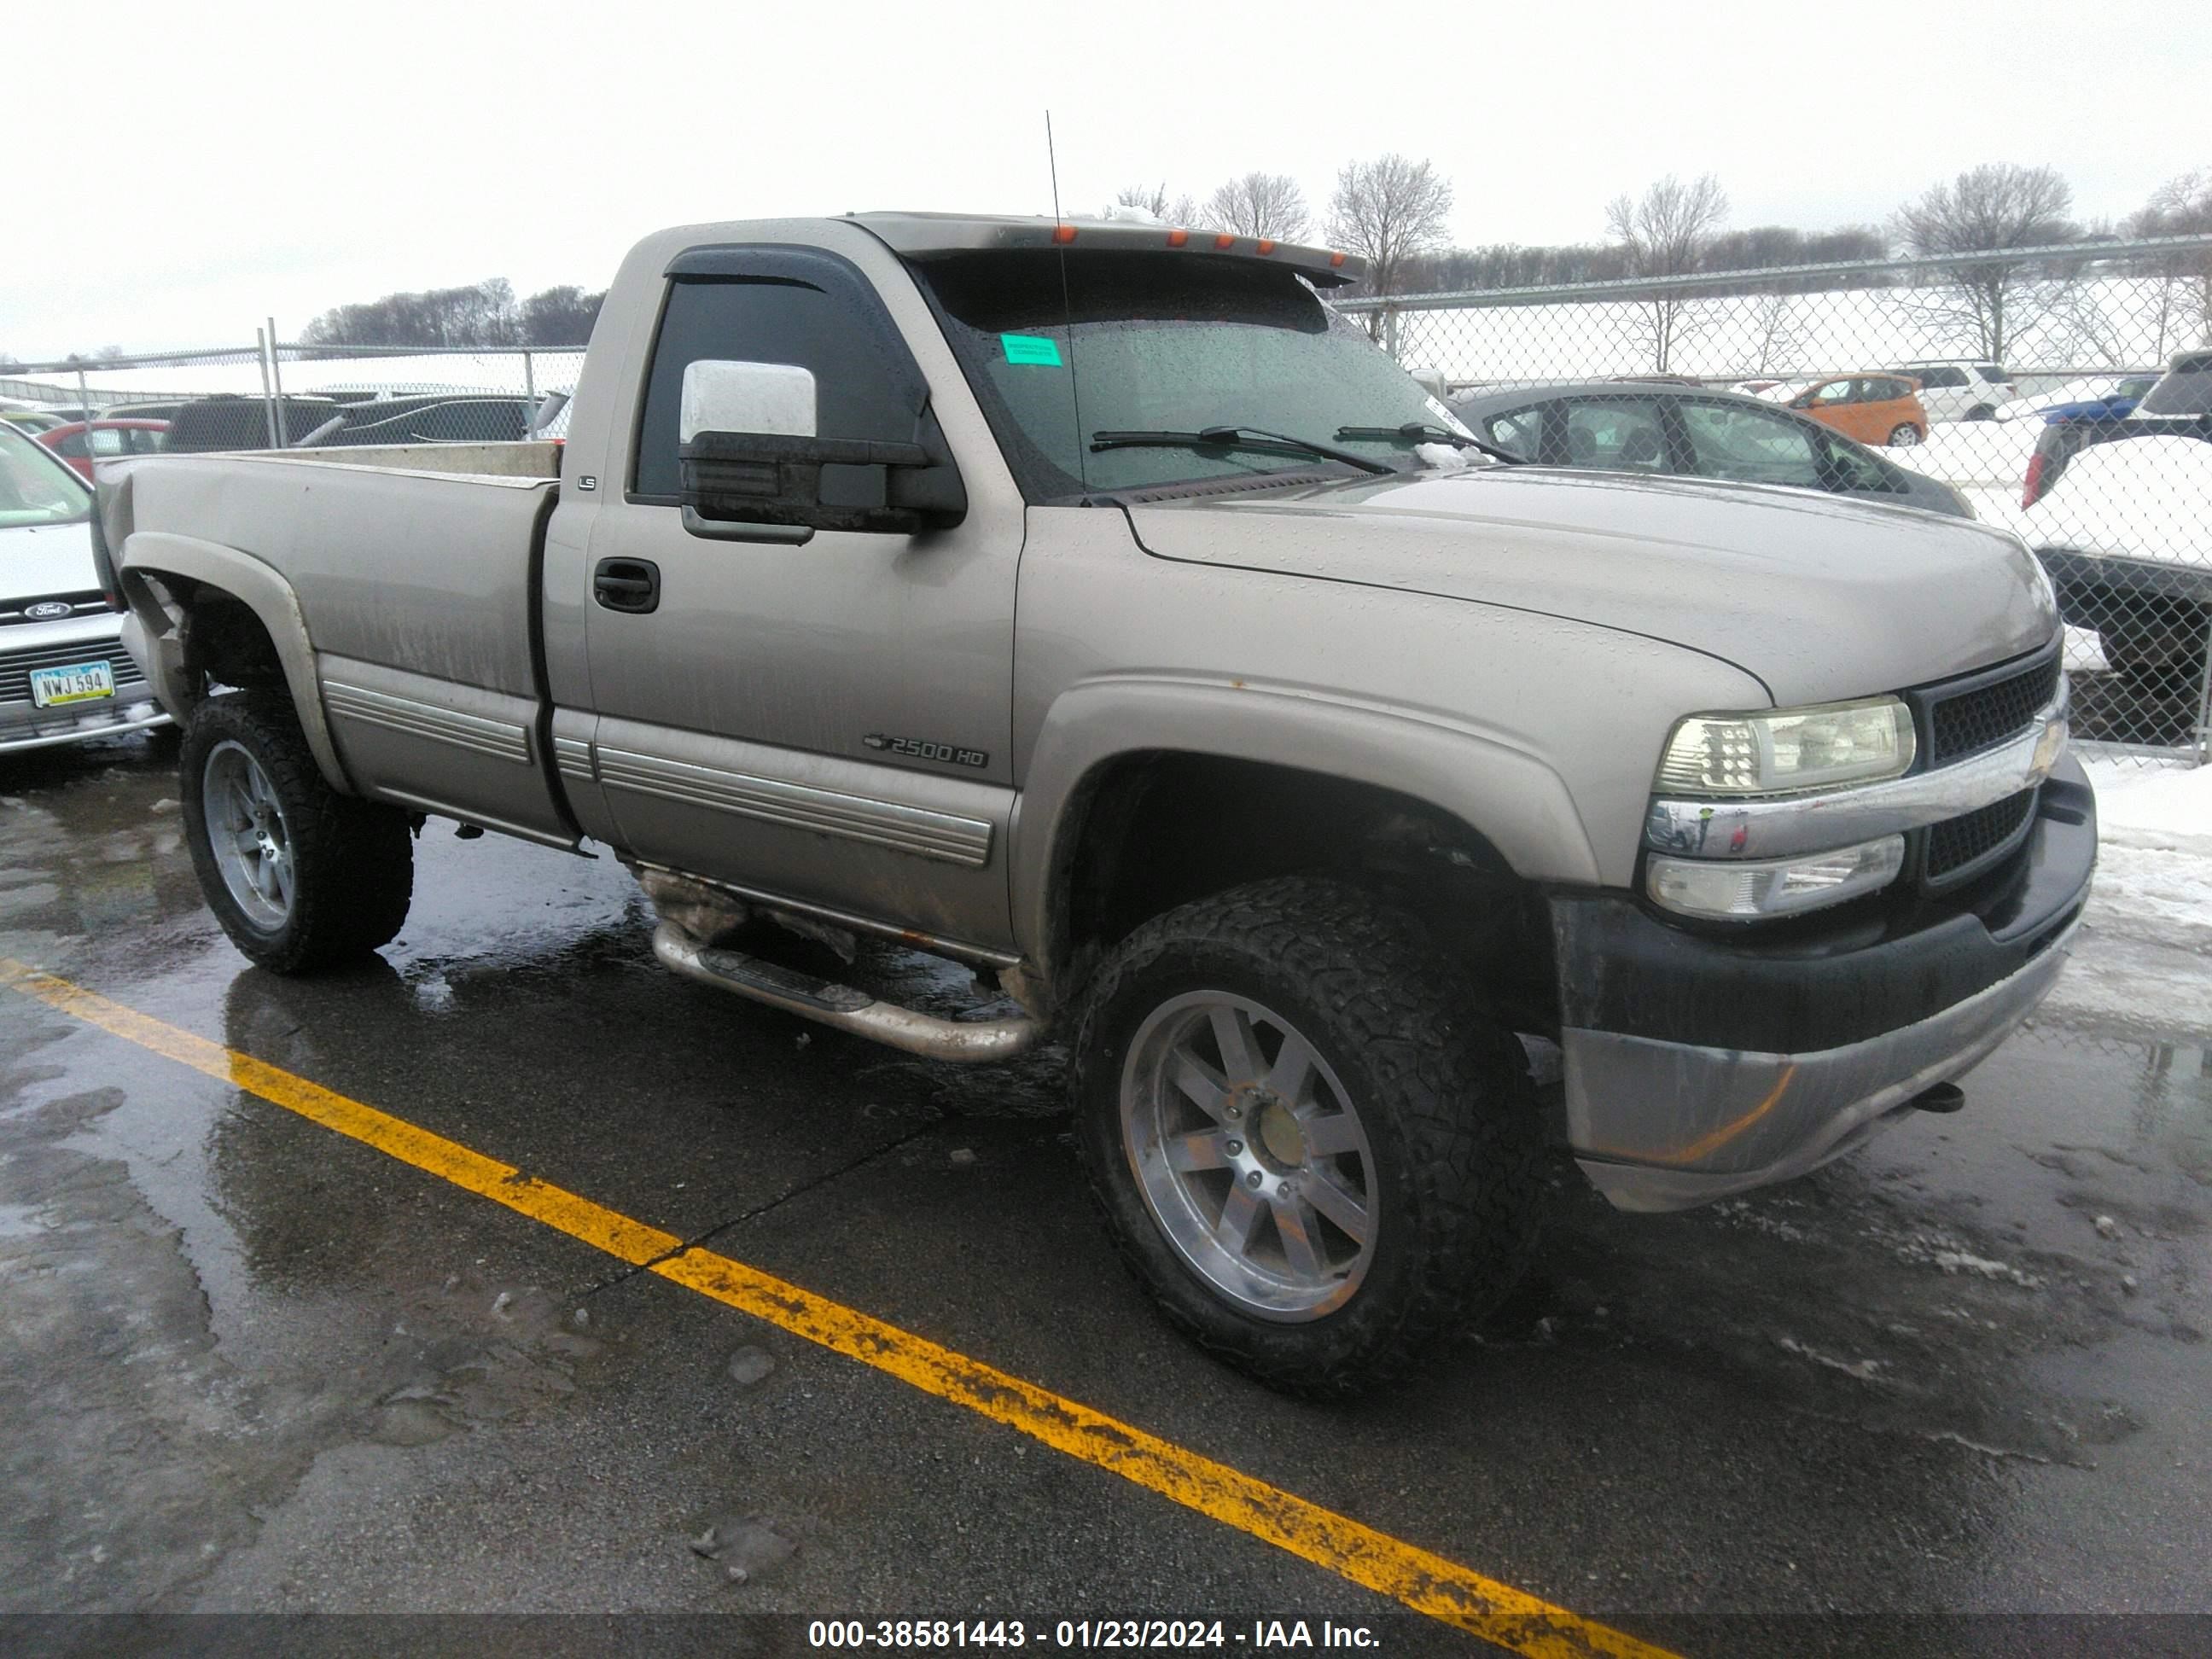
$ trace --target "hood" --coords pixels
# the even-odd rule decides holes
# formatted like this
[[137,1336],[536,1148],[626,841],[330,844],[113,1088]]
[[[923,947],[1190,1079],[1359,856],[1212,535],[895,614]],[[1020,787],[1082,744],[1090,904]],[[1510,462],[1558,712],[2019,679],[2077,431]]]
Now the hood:
[[0,597],[10,600],[33,599],[95,591],[100,586],[94,564],[88,522],[63,525],[0,528]]
[[1875,694],[1968,672],[2045,645],[2058,626],[2048,582],[2016,537],[1969,520],[1805,490],[1546,468],[1491,466],[1456,473],[1400,474],[1277,495],[1169,499],[1128,508],[1140,544],[1155,556],[1413,592],[1565,617],[1674,643],[1722,659],[1761,679],[1784,706]]

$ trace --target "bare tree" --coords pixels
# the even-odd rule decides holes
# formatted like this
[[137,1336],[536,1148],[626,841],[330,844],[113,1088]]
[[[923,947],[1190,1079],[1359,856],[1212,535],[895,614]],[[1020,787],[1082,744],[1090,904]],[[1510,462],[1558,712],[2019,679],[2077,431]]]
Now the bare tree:
[[1754,296],[1752,321],[1756,340],[1755,373],[1761,375],[1791,373],[1799,367],[1802,343],[1795,317],[1796,295],[1787,291],[1769,291]]
[[[1899,240],[1913,253],[1931,258],[1995,253],[2069,242],[2077,236],[2069,185],[2053,168],[1991,163],[1962,173],[1954,180],[1939,183],[1899,210],[1895,222]],[[2001,361],[2009,345],[2062,306],[2072,273],[2036,260],[1961,258],[1943,268],[1948,285],[1914,306],[1926,322],[1993,361]]]
[[[1376,295],[1386,297],[1395,292],[1407,262],[1442,245],[1447,234],[1454,191],[1449,181],[1436,173],[1430,162],[1389,153],[1369,161],[1347,163],[1340,171],[1331,200],[1327,236],[1337,246],[1367,260],[1370,270],[1368,286]],[[1370,332],[1395,349],[1395,319],[1387,310],[1370,315]]]
[[[1607,207],[1607,230],[1622,251],[1626,276],[1662,279],[1697,271],[1728,210],[1728,200],[1717,179],[1709,173],[1686,185],[1671,173],[1649,186],[1641,198],[1619,196]],[[1688,327],[1687,303],[1680,295],[1662,294],[1641,301],[1644,327],[1655,371],[1666,374]]]
[[1253,171],[1224,183],[1211,194],[1203,210],[1207,223],[1218,228],[1246,235],[1293,242],[1304,239],[1311,228],[1311,216],[1299,185],[1288,175]]
[[[2212,249],[2158,256],[2151,270],[2159,279],[2157,354],[2163,358],[2169,348],[2169,331],[2176,345],[2185,343],[2185,334],[2194,334],[2199,341],[2212,344]],[[2154,191],[2146,207],[2130,218],[2126,229],[2136,237],[2212,234],[2212,168],[2186,173],[2166,182]]]
[[1135,207],[1169,224],[1187,226],[1201,222],[1194,198],[1187,191],[1170,199],[1164,182],[1156,186],[1125,186],[1116,193],[1114,205]]
[[517,318],[522,343],[532,346],[580,346],[586,343],[605,293],[587,293],[574,285],[561,285],[536,293],[521,303]]
[[463,287],[389,295],[375,301],[337,307],[313,319],[302,331],[301,339],[308,343],[419,346],[510,347],[523,342],[512,285],[503,277]]

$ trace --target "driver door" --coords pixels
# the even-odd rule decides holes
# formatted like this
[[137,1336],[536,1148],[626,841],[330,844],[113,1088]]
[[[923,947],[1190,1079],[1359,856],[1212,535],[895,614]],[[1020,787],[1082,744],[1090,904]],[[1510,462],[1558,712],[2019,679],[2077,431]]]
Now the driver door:
[[953,458],[970,483],[968,514],[957,527],[911,535],[817,530],[801,544],[788,532],[739,540],[690,527],[678,499],[680,410],[687,368],[698,362],[793,365],[812,374],[820,437],[914,442],[916,404],[972,403],[964,384],[930,385],[870,279],[843,257],[817,249],[764,246],[694,249],[671,264],[623,492],[602,502],[588,534],[585,638],[596,726],[591,761],[605,805],[635,855],[742,886],[971,944],[1003,947],[1010,939],[1005,848],[1013,794],[1009,762],[1015,584],[1024,516],[995,455],[974,453],[980,418],[960,424],[971,449]]

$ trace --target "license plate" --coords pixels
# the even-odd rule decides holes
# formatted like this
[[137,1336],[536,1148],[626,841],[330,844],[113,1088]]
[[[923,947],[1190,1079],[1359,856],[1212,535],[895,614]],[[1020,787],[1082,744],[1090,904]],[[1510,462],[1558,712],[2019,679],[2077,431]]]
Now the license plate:
[[34,707],[51,708],[112,697],[114,691],[111,665],[105,660],[31,671],[30,682]]

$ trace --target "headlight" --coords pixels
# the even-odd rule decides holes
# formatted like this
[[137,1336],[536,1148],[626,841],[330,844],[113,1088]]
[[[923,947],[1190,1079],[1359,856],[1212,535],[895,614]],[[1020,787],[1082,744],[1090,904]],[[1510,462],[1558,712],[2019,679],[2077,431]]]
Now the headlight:
[[1881,697],[1758,714],[1692,715],[1677,723],[1664,751],[1656,779],[1657,793],[1671,795],[1741,796],[1783,793],[1893,778],[1909,770],[1917,744],[1910,709],[1895,697]]
[[1898,876],[1904,860],[1903,836],[1893,835],[1836,851],[1785,860],[1727,861],[1690,860],[1654,855],[1648,861],[1647,890],[1654,902],[1679,914],[1708,919],[1753,920],[1789,915],[1832,905],[1884,887]]

